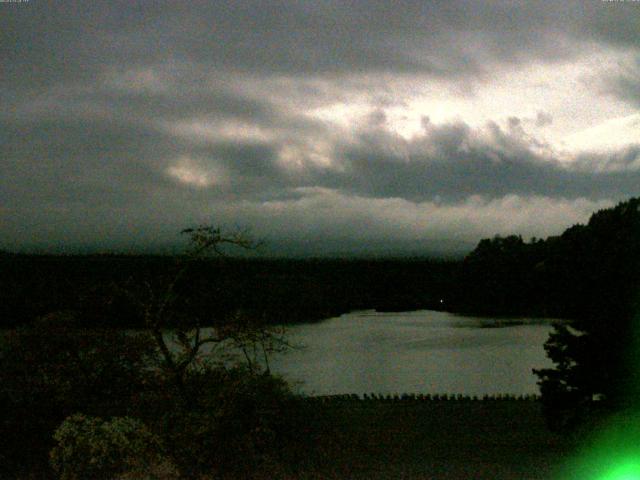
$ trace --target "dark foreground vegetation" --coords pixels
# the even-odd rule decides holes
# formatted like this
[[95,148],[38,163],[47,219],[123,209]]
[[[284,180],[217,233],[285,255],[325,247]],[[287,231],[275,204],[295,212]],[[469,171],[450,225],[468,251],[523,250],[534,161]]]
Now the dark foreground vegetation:
[[[226,245],[246,249],[254,246],[250,239],[205,226],[185,231],[191,242],[186,254],[176,257],[133,257],[110,255],[73,257],[2,255],[0,284],[2,333],[0,340],[0,478],[59,478],[65,480],[124,478],[492,478],[550,478],[551,471],[571,447],[576,431],[614,412],[637,410],[640,391],[638,304],[640,277],[640,200],[634,199],[594,214],[587,225],[573,226],[560,236],[526,242],[517,236],[485,239],[462,261],[407,260],[251,260],[206,256]],[[268,355],[288,347],[279,324],[316,320],[360,307],[387,310],[442,308],[464,313],[562,317],[545,346],[555,368],[538,371],[542,401],[428,401],[310,402],[293,394],[286,383],[269,373]],[[229,355],[230,349],[243,354],[240,361]]]

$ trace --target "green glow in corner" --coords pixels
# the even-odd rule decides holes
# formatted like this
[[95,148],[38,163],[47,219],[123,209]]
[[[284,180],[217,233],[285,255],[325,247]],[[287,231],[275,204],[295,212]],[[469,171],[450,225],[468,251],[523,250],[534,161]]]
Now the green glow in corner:
[[597,480],[640,480],[640,463],[636,461],[632,461],[630,462],[625,462],[613,468],[610,472],[606,473]]
[[[553,480],[640,480],[640,314],[636,314],[632,324],[631,347],[627,353],[628,375],[624,390],[630,403],[623,411],[602,418],[598,424],[592,429],[585,430],[580,438],[581,446],[571,459],[566,462],[559,476],[555,476]],[[640,299],[636,302],[640,306]]]
[[579,461],[573,464],[571,470],[560,477],[565,480],[640,480],[640,455],[631,460],[617,455],[615,451],[611,451],[609,457],[601,454],[583,456]]
[[640,414],[636,412],[623,412],[610,417],[586,438],[581,450],[572,460],[568,461],[560,475],[556,476],[553,480],[640,480]]

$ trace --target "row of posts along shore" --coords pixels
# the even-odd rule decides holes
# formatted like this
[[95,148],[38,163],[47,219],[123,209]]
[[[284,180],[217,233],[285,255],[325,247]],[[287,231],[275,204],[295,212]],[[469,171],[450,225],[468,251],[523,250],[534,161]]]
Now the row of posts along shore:
[[474,395],[452,394],[384,394],[366,393],[362,395],[356,394],[346,394],[328,395],[310,396],[304,397],[306,401],[326,404],[333,403],[355,402],[360,403],[374,402],[399,403],[443,402],[441,401],[454,402],[485,402],[508,401],[515,401],[530,402],[539,400],[541,396],[534,394],[526,394],[520,395],[510,394]]

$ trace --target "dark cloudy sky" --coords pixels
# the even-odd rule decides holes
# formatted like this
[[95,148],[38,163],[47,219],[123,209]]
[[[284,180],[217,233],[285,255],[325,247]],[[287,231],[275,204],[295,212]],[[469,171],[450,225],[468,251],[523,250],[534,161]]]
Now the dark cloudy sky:
[[267,240],[271,253],[302,253],[454,251],[472,247],[481,237],[511,233],[543,237],[588,219],[589,213],[640,193],[640,1],[343,1],[103,1],[21,1],[0,3],[0,248],[63,251],[95,249],[137,250],[175,245],[178,230],[200,222],[245,227]]

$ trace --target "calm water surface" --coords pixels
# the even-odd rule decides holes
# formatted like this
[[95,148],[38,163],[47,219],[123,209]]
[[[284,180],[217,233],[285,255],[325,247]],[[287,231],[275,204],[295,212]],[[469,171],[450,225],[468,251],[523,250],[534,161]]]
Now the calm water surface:
[[532,368],[551,366],[551,362],[546,358],[543,345],[551,329],[550,320],[501,320],[496,328],[496,321],[491,319],[457,316],[447,312],[424,311],[398,313],[381,313],[373,311],[354,312],[317,323],[288,327],[287,338],[299,348],[271,359],[271,369],[297,384],[297,389],[307,394],[374,393],[458,393],[474,395],[501,393],[523,394],[537,393],[536,378],[531,372]]

